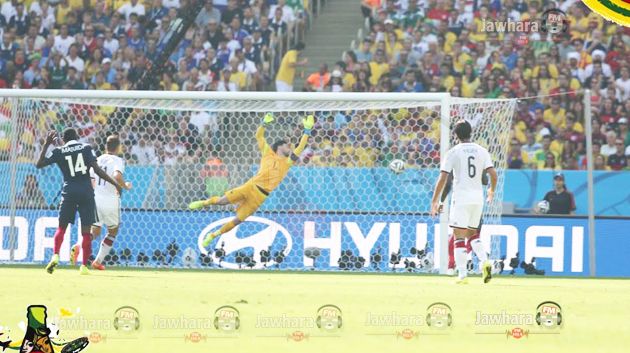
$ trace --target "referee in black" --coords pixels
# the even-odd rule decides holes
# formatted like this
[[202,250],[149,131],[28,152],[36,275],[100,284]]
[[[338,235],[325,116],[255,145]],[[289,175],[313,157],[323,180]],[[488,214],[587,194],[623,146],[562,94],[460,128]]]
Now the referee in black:
[[573,214],[576,208],[574,196],[572,192],[568,191],[565,183],[565,179],[563,173],[558,173],[554,175],[554,189],[545,194],[544,198],[549,204],[549,209],[548,214]]

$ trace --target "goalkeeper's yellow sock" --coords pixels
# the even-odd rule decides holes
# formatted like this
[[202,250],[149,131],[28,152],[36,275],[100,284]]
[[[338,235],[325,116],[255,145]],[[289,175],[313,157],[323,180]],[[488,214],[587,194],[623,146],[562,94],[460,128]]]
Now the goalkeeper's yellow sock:
[[214,205],[219,202],[220,197],[216,196],[214,196],[208,199],[204,202],[206,206]]
[[230,220],[230,221],[223,225],[218,231],[218,232],[217,236],[222,234],[226,233],[234,228],[236,225],[233,220]]
[[208,234],[202,243],[203,246],[205,247],[209,246],[213,239],[223,234],[228,232],[233,229],[236,225],[233,220],[231,220],[225,224],[218,230],[214,232]]

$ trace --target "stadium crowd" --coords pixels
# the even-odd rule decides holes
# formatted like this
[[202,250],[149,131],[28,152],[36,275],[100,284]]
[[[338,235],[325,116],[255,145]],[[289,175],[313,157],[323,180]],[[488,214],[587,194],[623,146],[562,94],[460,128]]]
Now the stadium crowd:
[[[5,88],[130,89],[162,50],[172,22],[183,15],[182,10],[192,0],[132,0],[128,1],[82,0],[47,1],[43,0],[5,0],[0,10],[0,29],[2,40],[0,47],[0,87]],[[212,0],[206,0],[194,23],[169,60],[170,68],[162,73],[160,87],[164,90],[232,90],[261,89],[272,72],[270,61],[277,41],[285,38],[288,30],[303,23],[305,14],[302,0],[276,0],[273,5],[263,1],[223,0],[215,0],[222,5],[215,6]]]
[[[630,114],[630,29],[607,22],[578,1],[480,1],[475,4],[467,1],[429,1],[363,0],[362,13],[369,20],[371,30],[353,50],[348,50],[330,72],[325,64],[307,79],[304,89],[308,91],[409,92],[449,92],[455,97],[478,98],[521,98],[514,120],[508,160],[509,168],[520,169],[576,170],[586,168],[583,89],[591,89],[591,95],[594,165],[596,170],[615,170],[630,169],[630,132],[627,125]],[[545,11],[558,8],[566,13],[567,28],[556,33],[537,31],[523,33],[487,31],[487,23],[541,20]],[[414,167],[418,151],[426,141],[426,134],[418,134],[412,141],[396,140],[378,154],[386,164],[390,150],[403,151],[409,164]],[[360,149],[367,144],[365,140],[344,136],[353,148]],[[358,165],[366,165],[359,153],[346,159]],[[428,125],[422,118],[414,120],[412,115],[406,125]],[[438,144],[438,139],[428,139],[433,144]],[[386,121],[397,123],[391,116]],[[320,154],[326,156],[325,147]]]
[[[508,167],[562,170],[585,169],[585,150],[583,89],[591,89],[595,169],[628,170],[630,163],[630,60],[630,30],[603,20],[578,1],[458,1],[363,0],[360,7],[370,26],[364,37],[336,63],[322,63],[318,71],[306,75],[304,91],[407,92],[448,92],[457,97],[496,98],[521,97],[514,120],[513,136],[508,156]],[[5,1],[0,9],[0,87],[26,88],[131,89],[147,68],[147,64],[161,50],[160,44],[171,22],[188,0],[83,1],[79,0],[44,1]],[[280,91],[292,86],[297,67],[307,62],[299,58],[301,43],[280,60],[282,53],[275,53],[276,42],[286,40],[282,36],[296,26],[304,29],[305,0],[208,0],[170,61],[171,69],[162,73],[161,90],[263,90],[275,86]],[[304,158],[314,165],[365,166],[386,165],[392,158],[401,158],[413,167],[438,158],[439,128],[434,115],[407,111],[345,112],[319,115],[317,132]],[[147,164],[156,163],[171,164],[218,149],[221,127],[215,115],[164,116],[157,114],[145,121],[138,118],[113,119],[129,141],[126,153],[133,163]],[[562,32],[504,33],[484,30],[487,21],[517,21],[540,20],[544,11],[558,7],[567,13],[568,28]],[[105,134],[114,124],[105,112],[84,115],[78,114],[56,118],[79,126],[86,141]],[[22,139],[24,160],[38,148],[37,137]],[[6,158],[9,147],[6,136],[0,136],[0,153]],[[199,152],[199,141],[204,141],[205,151]]]

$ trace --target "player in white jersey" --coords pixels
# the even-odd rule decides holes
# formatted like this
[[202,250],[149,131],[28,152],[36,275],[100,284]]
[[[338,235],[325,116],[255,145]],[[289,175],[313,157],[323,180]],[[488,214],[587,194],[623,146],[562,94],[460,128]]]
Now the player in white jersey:
[[[92,175],[93,181],[95,200],[97,211],[97,222],[92,225],[92,234],[96,237],[100,236],[103,224],[107,229],[108,234],[101,243],[99,251],[91,265],[93,269],[102,270],[106,269],[103,264],[105,256],[109,254],[119,230],[120,220],[120,195],[114,187],[110,187],[103,179],[95,175]],[[108,151],[97,158],[97,165],[127,190],[131,189],[131,183],[125,182],[123,177],[125,166],[125,162],[119,155],[121,152],[121,146],[119,137],[115,135],[109,135],[106,141],[106,150]],[[72,247],[71,258],[75,262],[78,248]]]
[[459,273],[459,283],[466,283],[467,268],[466,238],[482,265],[482,276],[484,284],[491,280],[491,265],[477,233],[483,211],[484,199],[482,176],[485,170],[490,178],[490,186],[487,193],[487,202],[492,203],[497,182],[497,174],[488,151],[480,145],[471,142],[472,128],[469,122],[460,119],[456,124],[454,129],[459,143],[448,152],[442,163],[440,175],[436,185],[432,201],[431,216],[437,215],[440,210],[440,196],[448,178],[449,173],[453,172],[453,187],[449,219],[449,224],[452,228],[455,236],[454,251],[456,267]]

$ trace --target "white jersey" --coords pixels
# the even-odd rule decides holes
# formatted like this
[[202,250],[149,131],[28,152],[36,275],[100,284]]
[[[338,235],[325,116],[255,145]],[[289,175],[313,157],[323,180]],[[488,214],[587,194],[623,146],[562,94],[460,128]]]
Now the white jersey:
[[489,153],[486,149],[475,143],[461,143],[448,151],[446,157],[442,162],[441,171],[448,173],[453,172],[453,183],[451,201],[451,205],[461,205],[470,204],[483,205],[484,199],[482,180],[483,171],[494,166]]
[[[97,163],[100,168],[104,170],[107,174],[113,178],[115,172],[117,171],[123,174],[124,172],[125,164],[123,159],[117,156],[109,154],[103,154],[97,158]],[[98,176],[94,174],[92,169],[92,176],[95,180],[95,185],[94,189],[95,193],[95,197],[101,197],[118,198],[119,196],[118,192],[114,186]]]

